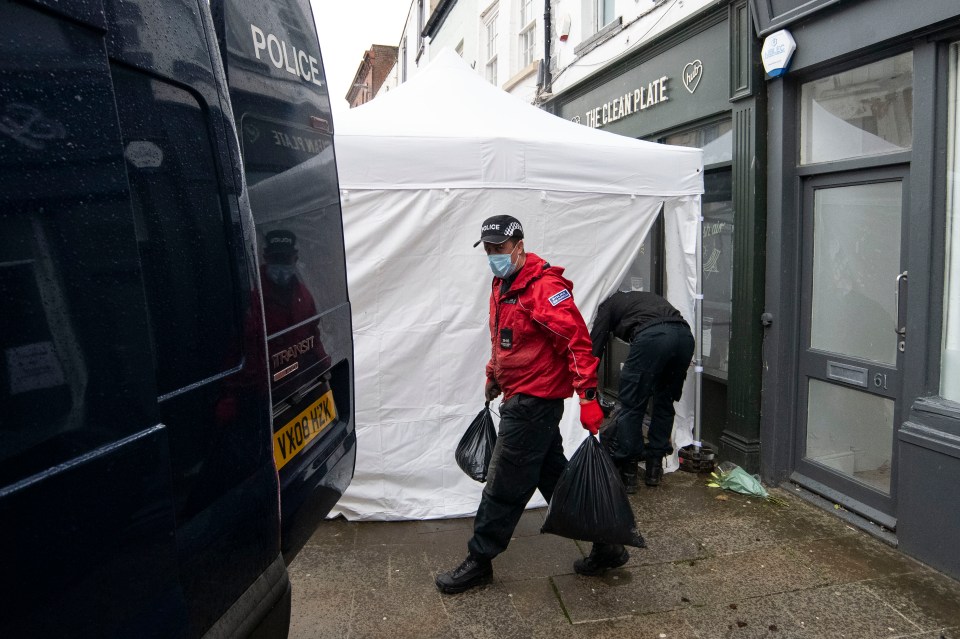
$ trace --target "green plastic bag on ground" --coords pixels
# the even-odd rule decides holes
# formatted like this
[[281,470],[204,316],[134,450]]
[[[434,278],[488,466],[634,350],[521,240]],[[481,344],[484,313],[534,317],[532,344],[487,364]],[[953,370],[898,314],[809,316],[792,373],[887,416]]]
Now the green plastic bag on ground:
[[[742,494],[756,496],[765,499],[769,499],[769,494],[756,477],[751,475],[737,465],[726,462],[719,467],[720,472],[713,474],[714,481],[707,485],[719,487],[728,490]],[[723,466],[727,466],[726,470]]]
[[758,476],[749,474],[742,468],[731,462],[723,462],[718,467],[718,471],[711,473],[712,480],[706,485],[710,487],[716,487],[746,495],[759,497],[777,505],[786,506],[787,504],[783,499],[770,495],[762,485]]

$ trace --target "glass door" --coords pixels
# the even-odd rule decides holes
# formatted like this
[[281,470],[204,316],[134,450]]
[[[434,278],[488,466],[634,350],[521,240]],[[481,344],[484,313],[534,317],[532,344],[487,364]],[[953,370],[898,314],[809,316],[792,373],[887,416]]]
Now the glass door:
[[849,498],[852,509],[892,516],[892,489],[896,480],[895,431],[901,420],[901,376],[903,355],[907,347],[905,312],[908,277],[905,266],[904,194],[908,192],[905,166],[809,178],[804,187],[801,322],[798,403],[798,473]]

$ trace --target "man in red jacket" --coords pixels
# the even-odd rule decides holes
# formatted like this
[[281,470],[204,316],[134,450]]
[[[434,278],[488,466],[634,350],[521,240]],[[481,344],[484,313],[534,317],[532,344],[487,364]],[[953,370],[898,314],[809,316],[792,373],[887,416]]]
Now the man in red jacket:
[[[264,238],[264,263],[260,268],[264,314],[271,355],[302,345],[294,362],[298,364],[298,369],[303,370],[319,361],[325,369],[329,367],[330,359],[321,342],[318,321],[296,326],[318,314],[313,296],[301,277],[296,266],[299,259],[296,235],[291,231],[283,229],[268,231]],[[290,361],[271,358],[271,375],[275,375],[283,368],[291,365]]]
[[458,593],[492,580],[492,558],[504,551],[526,505],[537,488],[549,502],[559,477],[566,465],[559,425],[563,412],[563,401],[576,391],[580,398],[580,418],[584,428],[596,435],[604,415],[596,399],[596,371],[598,360],[593,355],[588,329],[572,297],[573,284],[562,276],[564,268],[552,266],[535,254],[525,252],[521,223],[511,216],[499,215],[483,221],[480,240],[473,246],[483,243],[493,274],[490,304],[491,357],[486,367],[485,397],[489,401],[503,393],[499,433],[474,525],[474,534],[468,543],[469,554],[460,566],[437,576],[436,584],[443,593]]

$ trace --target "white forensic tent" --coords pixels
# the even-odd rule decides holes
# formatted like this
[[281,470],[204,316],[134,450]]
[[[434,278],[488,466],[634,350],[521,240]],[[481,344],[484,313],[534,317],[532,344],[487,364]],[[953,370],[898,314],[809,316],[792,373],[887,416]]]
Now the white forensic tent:
[[[601,300],[615,291],[662,208],[665,212],[667,297],[695,326],[702,163],[701,150],[654,144],[596,130],[560,118],[525,103],[484,81],[452,52],[444,51],[412,80],[369,103],[341,115],[336,123],[336,152],[341,192],[355,347],[357,459],[354,481],[333,512],[351,519],[415,519],[466,516],[475,512],[483,488],[458,469],[453,451],[468,424],[483,406],[484,366],[489,358],[488,297],[491,275],[482,247],[473,248],[482,220],[493,214],[513,214],[524,226],[526,250],[566,269],[565,275],[574,282],[574,299],[589,325]],[[695,375],[689,374],[676,419],[675,448],[692,443]],[[560,425],[568,457],[587,434],[579,424],[579,405],[570,399]],[[676,452],[667,469],[677,468]],[[544,503],[538,493],[532,504]]]

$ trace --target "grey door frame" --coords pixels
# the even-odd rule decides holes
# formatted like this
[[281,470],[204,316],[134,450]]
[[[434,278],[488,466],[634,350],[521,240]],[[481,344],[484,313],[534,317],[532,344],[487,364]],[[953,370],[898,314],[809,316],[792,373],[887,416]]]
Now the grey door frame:
[[[907,270],[910,220],[910,165],[905,162],[874,168],[852,168],[842,171],[820,173],[802,178],[799,211],[801,215],[800,286],[800,303],[798,307],[799,338],[796,364],[795,415],[796,421],[792,480],[819,493],[835,493],[848,508],[894,530],[895,524],[898,459],[897,432],[909,410],[905,396],[903,368],[906,354],[898,349],[894,366],[811,348],[811,311],[813,288],[812,276],[813,268],[814,197],[817,190],[837,187],[894,182],[901,183],[901,235],[898,273]],[[889,494],[806,459],[808,379],[816,379],[843,387],[895,400],[895,406],[890,445],[891,473]],[[866,370],[866,387],[827,375],[828,361]],[[906,336],[906,348],[911,347],[909,330]],[[908,321],[904,313],[897,323]],[[902,299],[900,309],[906,308],[906,300]],[[892,333],[891,340],[898,340],[896,333]],[[891,282],[891,296],[896,284]]]
[[[810,19],[794,33],[799,47],[787,76],[766,83],[768,111],[767,222],[764,349],[761,431],[761,470],[764,481],[789,487],[796,470],[798,358],[801,343],[799,317],[801,246],[800,204],[804,177],[891,164],[910,163],[909,224],[909,331],[902,386],[911,410],[897,426],[898,478],[895,488],[897,539],[917,557],[949,556],[951,531],[943,522],[951,516],[947,511],[930,514],[929,505],[951,493],[940,489],[949,467],[937,470],[915,451],[954,454],[960,431],[960,411],[955,403],[939,398],[945,251],[945,197],[947,109],[946,87],[948,46],[960,37],[955,20],[945,21],[940,14],[956,17],[956,8],[942,1],[916,4],[916,11],[905,14],[893,0],[846,4],[822,19]],[[909,152],[812,165],[799,164],[800,95],[803,83],[906,51],[913,50],[913,144]],[[852,511],[846,496],[824,485],[811,490]],[[882,523],[882,512],[879,517],[866,518]]]

